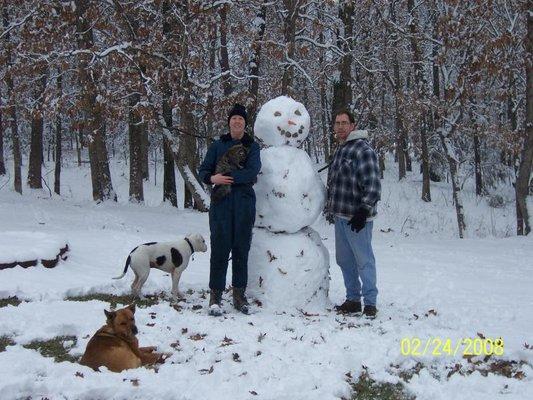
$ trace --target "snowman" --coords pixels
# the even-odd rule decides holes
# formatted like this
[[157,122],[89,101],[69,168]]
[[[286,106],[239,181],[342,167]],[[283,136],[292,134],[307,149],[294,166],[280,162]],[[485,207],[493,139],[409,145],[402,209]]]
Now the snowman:
[[286,96],[280,96],[265,103],[258,113],[254,127],[255,137],[262,144],[261,156],[262,168],[254,187],[256,195],[256,225],[249,256],[249,275],[248,292],[262,303],[263,307],[277,311],[285,311],[290,308],[322,308],[326,307],[329,284],[329,255],[317,232],[309,227],[316,219],[323,209],[325,198],[325,189],[307,153],[299,148],[309,134],[310,116],[304,105]]

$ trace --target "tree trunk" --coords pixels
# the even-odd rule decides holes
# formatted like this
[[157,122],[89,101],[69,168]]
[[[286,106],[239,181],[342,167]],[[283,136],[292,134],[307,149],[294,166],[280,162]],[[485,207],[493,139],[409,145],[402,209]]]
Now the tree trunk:
[[2,118],[2,96],[0,92],[0,176],[2,176],[6,174],[5,164],[4,157],[4,128]]
[[427,135],[428,125],[427,118],[430,116],[426,115],[422,119],[421,134],[421,151],[422,165],[421,163],[422,171],[422,200],[426,202],[431,202],[430,179],[429,156],[428,146],[427,141]]
[[[206,122],[206,131],[207,135],[206,144],[208,147],[211,143],[212,139],[211,139],[214,135],[214,123],[215,117],[214,96],[213,83],[210,83],[210,89],[207,95],[205,120]],[[209,33],[209,70],[212,75],[216,73],[215,63],[216,65],[217,43],[217,26],[214,20],[217,17],[213,17],[210,28]]]
[[[97,98],[98,93],[97,84],[97,71],[90,69],[89,64],[92,56],[85,54],[79,54],[80,59],[78,72],[80,87],[83,88],[81,95],[83,98],[84,110],[87,126],[89,156],[91,167],[91,177],[93,193],[93,199],[98,202],[108,200],[117,200],[116,194],[112,186],[107,151],[105,144],[105,130],[102,106],[98,103]],[[91,26],[93,21],[87,21],[87,15],[92,2],[81,0],[75,0],[76,12],[77,16],[76,23],[78,45],[80,49],[92,49],[94,45],[93,32]]]
[[[415,90],[417,100],[426,99],[427,86],[422,65],[422,57],[419,42],[417,41],[418,29],[418,19],[415,14],[415,9],[414,0],[408,0],[407,5],[411,20],[409,27],[411,35],[410,40],[411,50],[413,54]],[[426,110],[424,110],[418,124],[420,131],[421,160],[422,176],[422,193],[421,197],[423,201],[431,202],[430,184],[429,155],[427,139],[428,125],[428,118]]]
[[143,145],[142,147],[143,123],[137,107],[140,100],[140,96],[139,92],[134,94],[130,95],[129,104],[128,126],[129,130],[130,169],[129,180],[129,202],[140,203],[144,202],[143,183]]
[[[458,161],[456,157],[456,152],[451,141],[451,139],[456,129],[462,118],[464,105],[460,101],[456,107],[456,115],[448,114],[448,120],[451,121],[444,124],[437,131],[442,147],[448,163],[453,193],[453,197],[456,210],[459,237],[464,239],[464,233],[466,226],[463,203],[461,193],[461,186],[459,185],[458,174]],[[450,99],[450,93],[445,89],[444,95],[444,99]],[[463,95],[461,92],[459,96]]]
[[[164,169],[163,180],[163,202],[169,201],[172,206],[177,207],[177,200],[175,176],[175,168],[170,139],[171,134],[169,129],[173,126],[172,109],[171,103],[172,91],[169,81],[168,71],[169,69],[169,63],[164,61],[165,68],[162,77],[162,113],[163,121],[165,126],[163,130],[163,165]],[[169,0],[164,0],[162,7],[162,11],[163,23],[162,27],[163,35],[166,45],[172,39],[171,35],[172,31],[172,25],[170,13],[170,4]],[[164,54],[169,57],[170,53],[164,44]]]
[[224,95],[227,98],[232,92],[231,78],[229,74],[231,70],[229,64],[229,60],[227,44],[227,15],[229,8],[229,4],[223,4],[219,13],[220,17],[220,65],[222,73],[225,74],[222,80]]
[[283,2],[286,14],[283,21],[283,31],[286,56],[284,70],[282,78],[282,85],[281,92],[283,95],[292,96],[294,95],[293,81],[294,77],[294,65],[293,67],[295,48],[295,41],[296,23],[298,18],[298,14],[300,6],[300,0],[283,0]]
[[43,68],[38,71],[42,74],[39,86],[36,90],[35,99],[36,106],[32,111],[31,138],[29,162],[27,182],[30,188],[35,189],[42,188],[42,176],[43,154],[43,129],[44,125],[43,120],[43,99],[42,99],[46,84],[46,76]]
[[[12,141],[13,151],[14,173],[14,188],[16,192],[22,194],[22,179],[21,177],[22,173],[21,169],[22,163],[22,158],[20,149],[20,145],[18,131],[18,124],[17,119],[16,108],[13,104],[11,107],[11,127]],[[9,82],[8,85],[9,88]]]
[[[59,111],[56,116],[56,125],[55,148],[55,159],[54,182],[54,192],[60,196],[60,176],[61,172],[62,150],[62,127],[61,114]],[[62,77],[60,70],[57,80],[57,86],[58,92],[61,97],[62,93]]]
[[[184,208],[194,208],[200,211],[208,211],[208,206],[204,196],[202,196],[203,189],[195,173],[199,162],[197,155],[197,141],[195,137],[191,135],[181,134],[179,141],[178,155],[174,153],[176,165],[185,184],[184,193]],[[179,89],[181,93],[179,104],[180,112],[180,123],[185,131],[194,131],[195,129],[193,112],[190,106],[192,103],[191,94],[192,90],[186,62],[189,58],[189,51],[187,38],[182,33],[181,54],[181,76]],[[189,10],[185,8],[183,17],[186,22],[189,17]],[[180,26],[180,31],[185,29]]]
[[31,129],[31,138],[28,177],[27,182],[30,188],[36,189],[38,188],[42,188],[42,174],[43,152],[43,117],[39,110],[34,110],[32,118]]
[[478,125],[474,123],[473,132],[474,156],[475,181],[476,193],[477,196],[482,196],[484,193],[482,177],[481,159],[480,148],[479,129]]
[[143,122],[141,126],[141,150],[142,150],[141,154],[142,158],[141,157],[142,174],[143,180],[149,180],[149,151],[150,145],[148,131],[148,126],[147,122]]
[[8,7],[4,4],[3,9],[3,26],[5,34],[5,43],[7,44],[6,61],[7,69],[5,78],[7,89],[8,102],[7,105],[7,113],[11,121],[11,133],[13,154],[14,172],[14,190],[22,195],[22,185],[21,172],[22,160],[19,139],[15,96],[12,65],[10,46],[10,34],[7,30],[9,23]]
[[339,17],[342,22],[343,32],[338,34],[337,45],[344,51],[345,55],[341,58],[339,68],[340,72],[338,81],[333,81],[332,116],[332,120],[338,111],[345,109],[351,109],[353,100],[352,85],[352,76],[351,72],[353,59],[352,54],[352,40],[348,38],[353,37],[353,25],[354,5],[352,0],[339,2]]
[[454,157],[454,152],[451,148],[452,144],[450,142],[448,135],[443,134],[441,129],[439,132],[439,137],[447,159],[449,167],[452,185],[453,195],[456,211],[459,237],[464,239],[464,232],[466,228],[464,213],[464,209],[462,200],[461,191],[457,175],[457,161]]
[[528,235],[531,231],[531,221],[527,205],[527,199],[533,162],[533,58],[533,14],[529,10],[527,13],[527,34],[525,38],[526,58],[526,122],[524,143],[521,155],[521,160],[516,185],[517,231],[517,235]]
[[256,27],[256,33],[251,48],[251,55],[249,65],[249,72],[250,76],[249,85],[249,106],[248,109],[250,118],[251,116],[250,124],[253,128],[255,121],[258,105],[259,81],[262,43],[266,26],[266,0],[265,0],[262,5],[256,17],[256,21],[259,21]]
[[176,181],[175,180],[175,169],[173,153],[171,146],[169,141],[165,135],[163,135],[164,168],[163,197],[163,201],[165,202],[169,201],[172,206],[177,207]]
[[[402,86],[400,75],[397,47],[393,52],[393,63],[394,85],[395,109],[395,127],[397,134],[396,151],[398,159],[399,176],[399,180],[402,180],[406,175],[407,160],[406,160],[408,140],[407,139],[407,133],[403,123],[402,112],[403,103]],[[394,4],[390,4],[390,9],[392,22],[396,24],[396,18]],[[393,33],[394,38],[397,38],[397,34]]]
[[73,130],[75,137],[76,148],[77,162],[78,167],[81,167],[82,163],[81,156],[81,145],[80,141],[81,133],[82,130],[80,126],[76,131]]

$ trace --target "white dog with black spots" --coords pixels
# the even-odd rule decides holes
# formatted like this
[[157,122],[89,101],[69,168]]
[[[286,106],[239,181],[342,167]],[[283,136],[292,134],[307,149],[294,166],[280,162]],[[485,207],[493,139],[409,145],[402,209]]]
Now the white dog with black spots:
[[132,293],[136,298],[140,295],[142,287],[146,281],[150,273],[151,268],[156,268],[171,274],[172,282],[172,287],[171,294],[174,301],[181,296],[178,287],[182,272],[187,268],[191,255],[195,252],[207,252],[207,246],[203,237],[199,234],[188,235],[181,240],[173,242],[151,242],[140,245],[133,249],[128,256],[122,276],[115,277],[112,279],[120,279],[125,276],[129,265],[134,272],[135,278],[131,286]]

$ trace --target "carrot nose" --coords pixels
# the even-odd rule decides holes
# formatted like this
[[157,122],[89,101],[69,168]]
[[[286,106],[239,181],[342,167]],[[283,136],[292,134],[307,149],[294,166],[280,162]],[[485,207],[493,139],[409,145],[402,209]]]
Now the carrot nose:
[[296,123],[291,120],[288,120],[288,124],[291,125],[296,125]]

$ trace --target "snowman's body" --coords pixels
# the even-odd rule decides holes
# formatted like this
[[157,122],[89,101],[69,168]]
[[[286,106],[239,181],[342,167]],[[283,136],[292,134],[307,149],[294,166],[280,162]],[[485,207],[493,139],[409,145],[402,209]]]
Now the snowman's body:
[[281,96],[264,104],[257,116],[254,131],[258,141],[269,147],[261,150],[262,168],[255,186],[256,198],[256,224],[249,257],[249,293],[262,301],[264,307],[281,311],[289,307],[324,307],[327,303],[327,296],[329,285],[329,255],[318,234],[308,226],[316,220],[323,207],[325,200],[325,189],[306,152],[298,148],[309,134],[310,117],[304,106],[290,98]]

